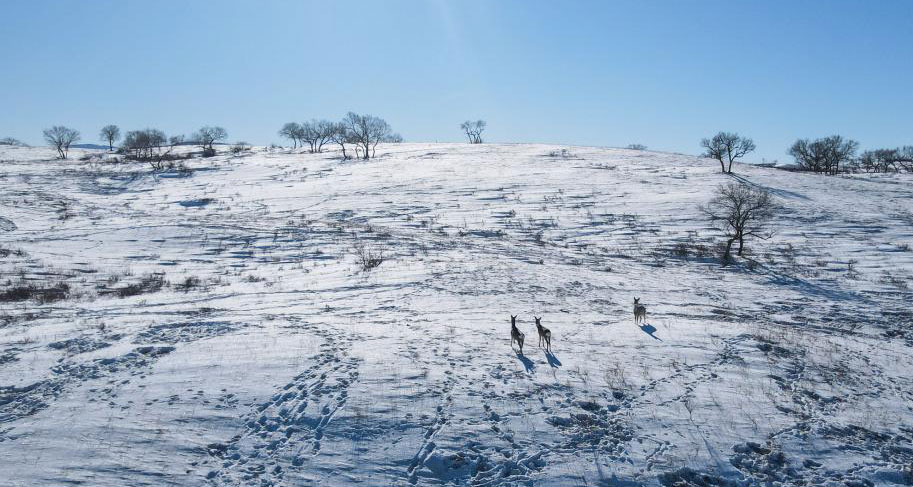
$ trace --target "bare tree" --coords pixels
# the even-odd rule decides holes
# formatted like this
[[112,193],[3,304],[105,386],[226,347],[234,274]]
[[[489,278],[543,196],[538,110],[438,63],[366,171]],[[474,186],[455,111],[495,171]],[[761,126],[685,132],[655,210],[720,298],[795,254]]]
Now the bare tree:
[[867,172],[899,172],[900,170],[913,171],[913,146],[906,146],[902,148],[869,150],[862,153],[858,159],[858,166]]
[[638,143],[634,143],[627,146],[626,148],[632,150],[644,151],[647,150],[647,146]]
[[298,141],[298,145],[303,148],[309,136],[309,128],[304,125],[306,124],[296,124],[294,135]]
[[909,172],[913,172],[913,146],[905,146],[897,150],[897,155],[895,161],[900,167]]
[[304,122],[299,125],[298,136],[302,143],[302,148],[305,142],[308,144],[310,153],[314,153],[317,139],[317,133],[312,122]]
[[128,131],[125,136],[121,147],[121,151],[137,160],[149,160],[154,158],[161,152],[161,148],[166,144],[167,138],[165,133],[160,130],[148,128],[143,130]]
[[282,128],[278,131],[278,135],[284,138],[292,139],[293,143],[293,149],[297,148],[299,137],[302,131],[301,125],[295,122],[290,122],[283,125]]
[[148,128],[143,130],[128,131],[125,135],[119,151],[136,160],[148,162],[154,171],[165,169],[167,162],[179,158],[173,154],[176,147],[184,143],[186,137],[180,136],[167,137],[163,131],[155,129]]
[[102,128],[100,132],[100,139],[105,140],[109,143],[109,150],[113,152],[113,143],[120,138],[120,130],[118,126],[111,124],[113,125],[108,125]]
[[[755,150],[755,145],[750,138],[743,138],[736,133],[720,132],[710,139],[702,139],[701,144],[706,150],[703,156],[716,159],[720,162],[722,172],[727,173],[732,173],[732,163],[749,153]],[[728,168],[725,166],[728,161]]]
[[332,127],[331,137],[331,141],[337,144],[341,147],[342,155],[344,160],[349,158],[346,152],[346,144],[353,143],[353,139],[345,124],[340,122],[341,123],[334,123]]
[[799,169],[814,172],[823,172],[825,165],[825,146],[817,141],[811,142],[807,139],[798,139],[790,148],[787,152],[789,155],[793,156]]
[[172,136],[168,138],[169,142],[169,146],[173,147],[172,148],[183,144],[185,140],[185,138],[182,134],[177,136]]
[[27,145],[17,139],[10,137],[0,138],[0,145],[14,146],[23,147]]
[[318,153],[322,152],[322,149],[324,145],[332,141],[333,134],[335,130],[334,123],[328,120],[323,119],[317,120],[311,122],[315,135],[315,151]]
[[63,126],[54,126],[43,131],[44,139],[52,146],[56,148],[60,159],[66,159],[70,145],[80,139],[80,134],[77,130],[68,128]]
[[204,157],[215,155],[215,150],[213,146],[216,142],[227,139],[228,135],[227,131],[223,128],[218,126],[204,126],[193,135],[193,140],[204,149]]
[[334,128],[333,123],[327,120],[313,120],[300,124],[299,134],[301,139],[307,142],[309,146],[309,152],[313,153],[317,153],[321,152],[324,145],[329,142],[332,137]]
[[347,131],[350,135],[350,140],[356,145],[356,156],[366,160],[375,155],[375,150],[378,143],[388,141],[392,133],[390,125],[384,119],[370,115],[358,115],[350,111],[342,121],[345,126]]
[[886,173],[890,171],[896,172],[899,170],[897,160],[899,154],[897,149],[878,149],[874,150],[868,150],[863,152],[858,159],[857,167],[867,172],[882,172]]
[[774,214],[775,206],[772,198],[766,189],[754,187],[744,183],[730,183],[719,187],[715,196],[701,209],[722,232],[727,240],[725,252],[723,258],[724,264],[728,264],[731,259],[731,249],[734,242],[739,241],[737,255],[742,255],[745,237],[756,237],[765,239],[770,237],[770,233],[765,232],[765,225]]
[[481,135],[484,131],[487,125],[487,123],[483,120],[478,120],[476,121],[466,121],[461,124],[461,128],[468,138],[471,144],[481,144],[483,141]]
[[846,165],[853,161],[859,143],[849,139],[843,139],[839,134],[810,141],[806,139],[799,139],[788,149],[788,154],[794,157],[797,164],[800,169],[817,173],[836,174],[840,172],[841,165]]

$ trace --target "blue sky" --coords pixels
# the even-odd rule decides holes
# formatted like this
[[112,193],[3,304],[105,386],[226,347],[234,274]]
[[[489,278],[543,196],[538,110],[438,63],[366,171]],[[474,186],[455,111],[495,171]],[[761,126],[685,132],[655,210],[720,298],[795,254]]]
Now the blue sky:
[[913,143],[913,1],[535,1],[407,0],[346,1],[262,1],[4,0],[0,45],[0,134],[38,145],[42,128],[61,123],[82,131],[84,142],[97,141],[100,127],[112,122],[127,130],[154,126],[170,134],[189,133],[205,123],[226,126],[232,139],[261,144],[280,141],[275,132],[286,121],[341,117],[349,110],[383,116],[409,141],[462,141],[458,126],[463,120],[481,118],[489,122],[488,140],[614,146],[641,143],[658,150],[699,153],[698,140],[721,129],[753,136],[759,149],[750,159],[786,159],[785,150],[796,138],[841,134],[859,140],[863,148]]

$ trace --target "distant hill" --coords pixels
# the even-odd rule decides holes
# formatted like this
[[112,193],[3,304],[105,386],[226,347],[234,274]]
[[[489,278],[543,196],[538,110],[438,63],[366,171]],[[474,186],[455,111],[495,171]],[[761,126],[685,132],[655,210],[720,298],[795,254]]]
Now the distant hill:
[[109,145],[89,144],[75,144],[70,146],[73,148],[86,149],[101,150],[109,150]]

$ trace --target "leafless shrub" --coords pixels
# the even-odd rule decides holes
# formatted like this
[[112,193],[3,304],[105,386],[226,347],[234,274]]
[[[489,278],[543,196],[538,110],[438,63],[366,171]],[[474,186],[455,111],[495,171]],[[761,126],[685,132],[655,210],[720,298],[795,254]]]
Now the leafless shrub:
[[547,157],[555,158],[568,159],[578,159],[577,155],[572,152],[566,148],[557,149],[550,151],[547,155]]
[[632,144],[629,144],[626,148],[630,150],[635,150],[642,151],[647,150],[647,146],[642,144],[636,143]]
[[904,291],[909,290],[909,279],[903,276],[896,275],[887,270],[883,270],[880,282],[891,286],[899,290]]
[[356,241],[353,247],[356,258],[359,265],[363,271],[369,271],[377,267],[383,263],[385,259],[383,251],[369,247],[360,241]]
[[856,264],[858,264],[858,260],[854,259],[850,259],[847,263],[847,267],[846,274],[847,278],[852,279],[858,279],[859,275],[858,271],[856,268]]
[[196,276],[188,276],[181,283],[177,284],[176,288],[185,292],[187,292],[202,285],[202,282],[200,278]]
[[115,289],[110,292],[122,298],[144,294],[157,292],[163,288],[166,283],[164,273],[151,273],[142,277],[139,282],[128,285],[124,287]]
[[712,245],[698,240],[698,233],[694,231],[689,231],[686,238],[675,243],[671,249],[671,254],[675,257],[685,259],[693,257],[698,258],[709,258],[714,252]]
[[251,147],[248,143],[241,141],[234,143],[230,149],[230,153],[234,155],[238,155],[247,152],[251,151]]
[[48,303],[67,299],[70,295],[70,288],[68,284],[64,282],[60,282],[53,286],[49,287],[42,287],[35,284],[24,284],[11,287],[0,292],[0,302],[16,302],[34,299],[41,303]]

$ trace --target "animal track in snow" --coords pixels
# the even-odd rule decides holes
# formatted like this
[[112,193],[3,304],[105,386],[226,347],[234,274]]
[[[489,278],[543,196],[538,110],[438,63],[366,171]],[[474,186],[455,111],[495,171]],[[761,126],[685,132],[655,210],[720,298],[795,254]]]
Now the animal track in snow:
[[211,455],[221,460],[220,468],[209,472],[207,476],[215,485],[249,485],[254,482],[264,485],[283,485],[286,470],[307,468],[310,458],[319,455],[326,429],[348,400],[348,388],[358,379],[359,359],[349,356],[350,339],[340,333],[302,324],[310,333],[323,339],[318,352],[312,359],[312,364],[272,395],[269,400],[255,407],[243,420],[244,430],[225,444],[212,444],[208,449]]

